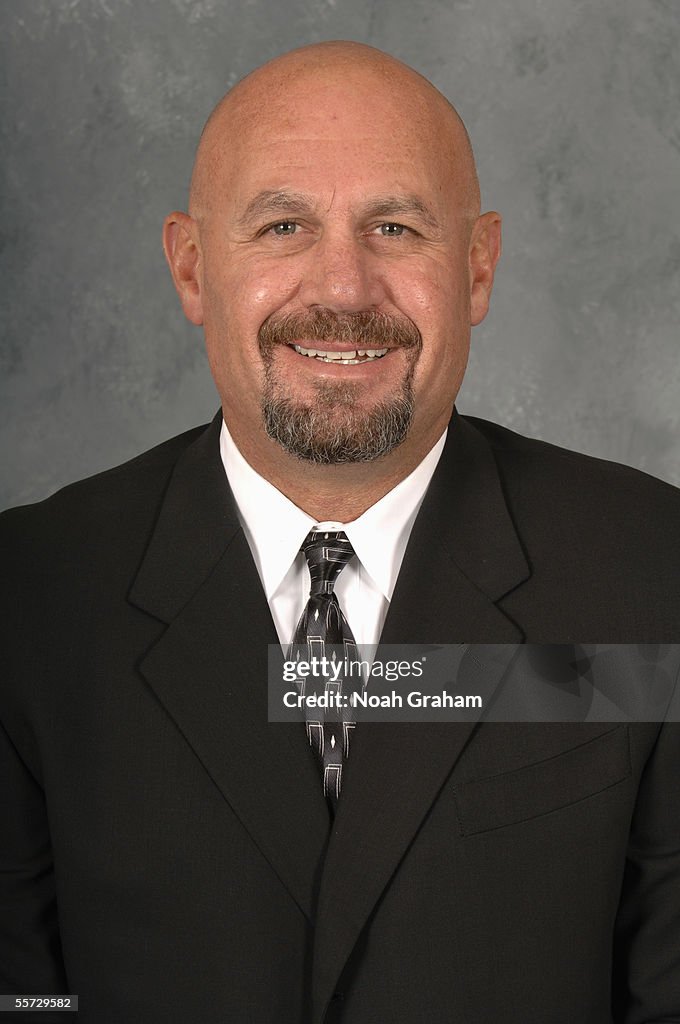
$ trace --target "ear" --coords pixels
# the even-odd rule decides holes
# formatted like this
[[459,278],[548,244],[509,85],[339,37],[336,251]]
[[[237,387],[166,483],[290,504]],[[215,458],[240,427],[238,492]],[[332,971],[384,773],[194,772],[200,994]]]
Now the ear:
[[184,313],[190,322],[200,326],[203,322],[200,268],[200,252],[198,228],[195,220],[188,215],[176,210],[165,218],[163,229],[163,246],[174,284],[180,299]]
[[496,266],[501,254],[501,216],[497,212],[491,211],[480,216],[475,223],[472,233],[469,255],[471,325],[475,326],[483,320],[488,311]]

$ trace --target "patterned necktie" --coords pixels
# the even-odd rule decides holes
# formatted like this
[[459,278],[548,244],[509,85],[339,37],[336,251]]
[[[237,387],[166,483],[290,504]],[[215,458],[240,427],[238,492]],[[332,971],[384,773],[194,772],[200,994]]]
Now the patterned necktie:
[[[340,661],[357,660],[356,643],[334,592],[334,586],[342,570],[355,554],[344,532],[311,531],[301,546],[309,567],[311,582],[309,599],[296,628],[288,655],[289,660],[309,660],[327,657],[336,665],[340,650]],[[341,789],[343,760],[348,758],[350,734],[356,723],[349,721],[347,709],[330,708],[322,709],[309,708],[306,715],[306,728],[309,741],[321,766],[324,793],[335,813]],[[337,679],[325,676],[325,693],[341,695],[345,672],[341,669],[337,674]]]

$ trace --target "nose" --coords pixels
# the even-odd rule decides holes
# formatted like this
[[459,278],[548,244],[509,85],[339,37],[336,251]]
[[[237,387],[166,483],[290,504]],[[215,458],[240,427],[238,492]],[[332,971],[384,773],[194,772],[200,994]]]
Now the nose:
[[308,307],[319,306],[338,312],[360,311],[378,307],[383,300],[385,292],[376,259],[356,237],[335,235],[328,232],[320,239],[310,252],[300,289],[300,299]]

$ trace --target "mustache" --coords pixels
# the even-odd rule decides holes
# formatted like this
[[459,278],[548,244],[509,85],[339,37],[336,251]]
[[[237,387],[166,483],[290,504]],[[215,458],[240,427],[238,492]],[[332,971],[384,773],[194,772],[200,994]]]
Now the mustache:
[[351,345],[356,348],[368,349],[381,348],[408,348],[419,349],[422,345],[422,337],[417,327],[408,317],[398,316],[375,310],[339,313],[329,309],[317,308],[302,313],[272,314],[262,325],[258,333],[260,349],[263,355],[270,354],[275,345],[299,343],[300,341],[331,342]]

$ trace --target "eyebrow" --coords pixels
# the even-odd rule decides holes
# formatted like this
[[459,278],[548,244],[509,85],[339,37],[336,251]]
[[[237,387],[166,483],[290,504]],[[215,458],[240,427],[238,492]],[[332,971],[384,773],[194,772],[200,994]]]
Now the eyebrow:
[[433,230],[439,229],[440,225],[438,220],[424,201],[414,194],[399,196],[388,196],[378,197],[368,202],[364,207],[364,215],[378,217],[389,217],[413,214],[417,216]]
[[238,218],[238,225],[247,225],[261,216],[279,212],[296,213],[311,213],[315,205],[309,195],[288,190],[263,190],[251,199],[246,206],[243,212]]
[[[308,214],[313,213],[317,205],[310,195],[290,190],[263,190],[251,199],[238,219],[238,225],[244,226],[259,218],[273,213]],[[439,222],[424,201],[414,194],[378,196],[366,202],[361,209],[364,217],[390,217],[415,214],[434,231],[440,227]]]

